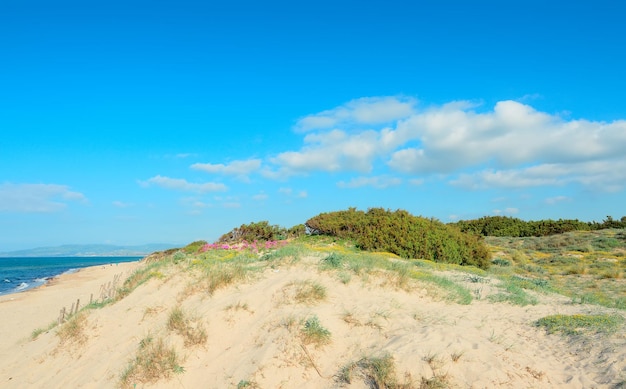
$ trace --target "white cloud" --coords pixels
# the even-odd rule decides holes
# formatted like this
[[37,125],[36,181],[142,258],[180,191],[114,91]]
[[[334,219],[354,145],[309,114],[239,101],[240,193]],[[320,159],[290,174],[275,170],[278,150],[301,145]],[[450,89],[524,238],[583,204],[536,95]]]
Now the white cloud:
[[87,202],[86,198],[82,193],[71,191],[66,185],[48,184],[19,184],[5,183],[0,185],[0,212],[46,213],[59,211],[65,209],[68,201],[83,202]]
[[202,193],[220,191],[227,191],[227,186],[221,183],[191,183],[184,179],[171,178],[158,175],[151,178],[144,182],[141,182],[142,185],[147,186],[155,185],[162,188],[169,189]]
[[288,197],[291,197],[304,198],[308,197],[308,192],[303,190],[299,191],[296,193],[293,192],[295,191],[291,188],[286,187],[282,187],[280,188],[279,188],[278,192]]
[[291,195],[293,191],[291,188],[280,187],[278,191],[283,194],[287,195]]
[[271,159],[272,163],[280,166],[279,175],[284,176],[307,173],[315,171],[335,172],[344,171],[355,171],[366,173],[372,170],[374,159],[384,154],[385,150],[384,146],[377,131],[364,131],[354,134],[349,134],[340,130],[333,130],[328,132],[309,134],[304,138],[305,146],[299,151],[291,151],[282,153]]
[[519,209],[510,207],[511,208],[506,208],[503,210],[498,209],[494,209],[492,212],[496,215],[513,215],[519,213]]
[[396,186],[401,184],[402,180],[398,178],[383,176],[375,176],[373,177],[357,177],[352,179],[348,182],[341,181],[336,185],[341,188],[357,188],[366,186],[370,186],[378,189],[382,189],[387,188],[391,186]]
[[191,169],[203,171],[209,173],[230,175],[245,176],[260,169],[261,165],[261,159],[250,159],[248,160],[241,160],[233,161],[228,164],[194,163],[196,164],[191,165]]
[[259,193],[255,195],[252,198],[257,201],[263,201],[267,199],[268,199],[268,195],[264,193]]
[[551,205],[556,204],[562,202],[571,201],[571,198],[566,196],[555,196],[557,197],[546,198],[545,201],[546,204],[550,204]]
[[389,165],[392,169],[410,174],[423,173],[450,173],[462,168],[489,163],[497,167],[510,167],[528,164],[540,164],[577,163],[601,159],[622,158],[626,140],[626,121],[622,120],[610,123],[581,120],[566,121],[557,116],[540,112],[527,105],[512,101],[501,101],[496,104],[492,112],[480,113],[465,109],[435,109],[415,115],[399,124],[389,136],[400,138],[399,142],[411,140],[419,142],[419,146],[401,148],[391,154]]
[[487,169],[473,173],[464,173],[449,182],[453,185],[469,189],[484,189],[492,187],[517,188],[545,186],[563,186],[569,184],[578,184],[586,187],[608,192],[623,190],[626,185],[626,160],[610,160],[606,161],[594,161],[566,164],[542,164],[525,168],[502,170]]
[[298,131],[307,131],[323,129],[330,129],[337,126],[349,127],[385,123],[398,120],[410,116],[414,111],[414,106],[418,103],[415,99],[407,97],[370,97],[353,100],[339,107],[312,115],[307,116],[299,120],[294,128]]

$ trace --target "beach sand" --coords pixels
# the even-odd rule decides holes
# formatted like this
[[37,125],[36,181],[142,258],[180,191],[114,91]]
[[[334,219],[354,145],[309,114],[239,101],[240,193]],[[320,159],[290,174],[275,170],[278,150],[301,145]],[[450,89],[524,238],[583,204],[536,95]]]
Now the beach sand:
[[[31,333],[57,320],[61,307],[69,308],[78,299],[85,305],[93,294],[98,299],[103,285],[129,275],[146,263],[126,263],[110,266],[97,266],[61,276],[45,286],[19,294],[0,296],[0,388],[112,388],[120,386],[120,378],[148,340],[161,339],[176,351],[180,365],[177,372],[153,382],[129,379],[126,386],[141,388],[371,388],[373,378],[368,368],[375,361],[393,361],[392,375],[399,387],[512,388],[608,388],[626,384],[626,339],[623,332],[612,334],[589,334],[571,337],[548,333],[532,324],[545,315],[560,314],[621,312],[593,306],[571,304],[567,298],[551,295],[538,295],[539,303],[523,307],[477,299],[467,306],[443,300],[429,285],[412,282],[400,288],[384,273],[340,279],[336,273],[320,271],[315,256],[292,264],[269,266],[246,279],[209,293],[198,288],[200,284],[193,274],[172,268],[153,278],[119,301],[101,308],[86,311],[80,332],[64,340],[55,327],[32,340]],[[206,331],[206,341],[186,345],[185,338],[167,327],[174,307],[186,313],[193,328]],[[331,333],[328,344],[308,343],[301,333],[305,321],[314,317]],[[308,285],[320,285],[326,292],[326,297],[318,301],[299,300],[298,292]],[[488,295],[491,285],[485,283],[481,293]],[[448,278],[462,277],[454,273],[447,273]]]

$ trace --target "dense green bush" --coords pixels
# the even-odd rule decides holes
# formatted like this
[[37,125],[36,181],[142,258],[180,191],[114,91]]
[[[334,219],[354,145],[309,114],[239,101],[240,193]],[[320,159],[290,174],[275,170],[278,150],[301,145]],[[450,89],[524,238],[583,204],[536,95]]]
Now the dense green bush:
[[429,219],[414,216],[403,210],[392,211],[379,208],[371,208],[367,212],[357,211],[354,207],[347,210],[320,214],[308,220],[305,225],[311,234],[325,234],[354,240],[358,247],[365,250],[378,250],[390,252],[405,258],[418,258],[463,265],[472,265],[486,269],[490,264],[490,256],[485,244],[480,237],[462,232],[457,228],[445,224],[435,219]]
[[226,243],[246,241],[250,242],[259,241],[272,241],[298,237],[305,234],[305,225],[297,225],[288,229],[282,227],[277,225],[271,225],[266,221],[261,221],[259,222],[253,222],[249,224],[243,224],[239,227],[234,229],[223,235],[218,239],[217,243]]
[[609,216],[601,223],[595,222],[583,222],[576,219],[543,220],[535,221],[525,221],[517,218],[501,216],[488,216],[477,219],[464,221],[464,220],[454,223],[461,231],[478,234],[483,236],[510,237],[540,237],[565,233],[572,231],[586,231],[613,228],[626,228],[626,216],[621,218],[620,221],[616,220]]

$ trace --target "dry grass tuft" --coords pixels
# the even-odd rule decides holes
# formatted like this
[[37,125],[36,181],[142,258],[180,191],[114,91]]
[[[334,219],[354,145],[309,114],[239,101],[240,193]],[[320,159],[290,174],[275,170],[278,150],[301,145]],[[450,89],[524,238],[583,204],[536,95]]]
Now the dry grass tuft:
[[168,330],[173,331],[183,337],[185,346],[189,346],[202,345],[206,343],[208,337],[205,329],[199,319],[195,318],[191,318],[179,307],[175,307],[171,312],[168,319],[167,326]]
[[403,383],[397,382],[395,364],[392,356],[386,355],[381,357],[365,357],[356,362],[350,363],[343,367],[336,376],[337,381],[342,384],[352,384],[355,379],[362,379],[369,387],[376,388],[401,389],[410,389],[417,388],[411,381],[409,375],[407,381]]
[[173,348],[169,346],[160,338],[156,340],[149,336],[141,341],[135,358],[131,360],[120,378],[120,386],[123,388],[135,388],[138,383],[154,383],[162,379],[167,379],[174,373],[180,373],[184,372],[184,368],[180,364],[179,356]]
[[309,304],[314,304],[325,299],[327,294],[325,287],[315,282],[309,281],[305,281],[296,285],[296,291],[295,298],[296,302],[300,303]]
[[66,322],[59,327],[57,334],[60,339],[60,344],[61,346],[65,345],[69,343],[79,344],[84,344],[87,340],[87,336],[85,332],[87,324],[87,319],[85,313],[80,312],[72,317]]

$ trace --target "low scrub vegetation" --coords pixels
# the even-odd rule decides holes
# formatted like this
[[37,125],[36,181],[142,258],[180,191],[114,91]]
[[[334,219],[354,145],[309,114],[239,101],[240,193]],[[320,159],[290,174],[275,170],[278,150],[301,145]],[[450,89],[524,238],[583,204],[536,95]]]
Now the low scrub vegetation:
[[[542,237],[487,237],[486,241],[492,252],[497,253],[498,264],[507,264],[494,266],[489,270],[502,279],[512,287],[519,287],[544,293],[549,292],[559,293],[569,297],[576,303],[600,305],[611,308],[626,309],[626,282],[624,275],[626,270],[624,258],[626,254],[626,242],[624,230],[603,229],[590,231],[575,231],[562,234]],[[508,297],[518,298],[509,293]]]
[[543,220],[535,221],[525,221],[514,217],[498,216],[486,216],[478,219],[461,221],[453,223],[464,232],[469,232],[484,236],[507,237],[538,237],[561,234],[566,232],[575,231],[588,231],[605,229],[626,228],[626,216],[624,216],[618,221],[609,216],[601,223],[595,222],[583,222],[576,219]]
[[588,315],[578,314],[576,315],[553,315],[542,318],[535,322],[536,326],[545,328],[548,333],[561,333],[567,335],[575,335],[587,332],[600,333],[610,333],[616,331],[624,322],[623,316],[606,314],[596,315]]

